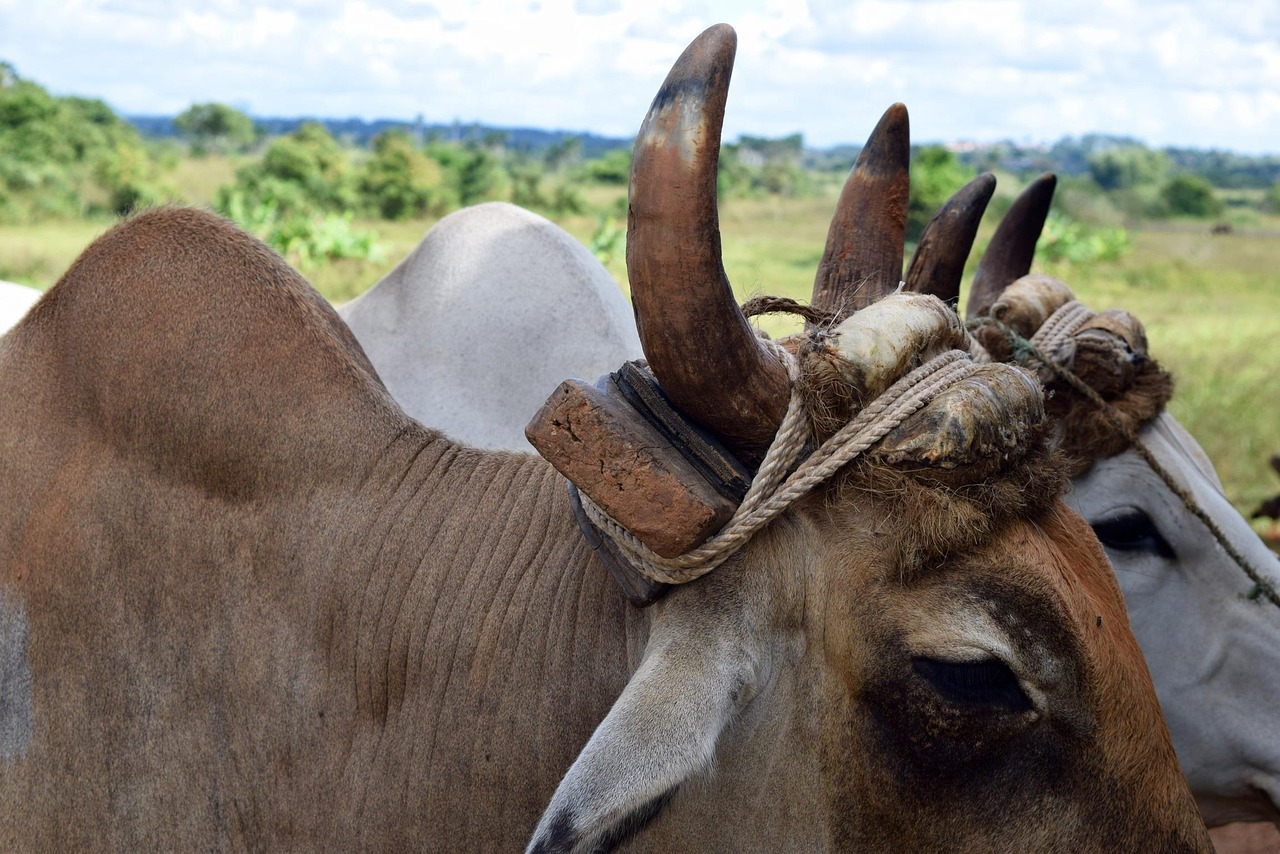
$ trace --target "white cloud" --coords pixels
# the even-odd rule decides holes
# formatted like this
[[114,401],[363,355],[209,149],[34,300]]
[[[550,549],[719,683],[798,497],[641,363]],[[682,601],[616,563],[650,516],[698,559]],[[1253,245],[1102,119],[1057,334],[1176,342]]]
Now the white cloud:
[[0,0],[0,57],[53,91],[98,96],[127,112],[176,112],[196,101],[216,100],[250,106],[257,114],[399,117],[577,129],[631,135],[667,69],[690,39],[709,24],[726,19],[739,31],[739,56],[726,121],[726,135],[804,133],[812,144],[861,140],[887,104],[901,99],[911,108],[916,139],[1043,139],[1095,131],[1138,135],[1155,144],[1211,145],[1247,151],[1275,151],[1280,114],[1280,5],[1249,0],[1099,0],[778,0],[440,0],[154,0]]

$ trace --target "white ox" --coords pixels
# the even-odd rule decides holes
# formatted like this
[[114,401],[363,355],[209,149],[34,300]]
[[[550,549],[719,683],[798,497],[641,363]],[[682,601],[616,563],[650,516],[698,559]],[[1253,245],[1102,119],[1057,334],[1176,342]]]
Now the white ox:
[[337,310],[356,334],[390,392],[409,414],[457,438],[480,447],[531,450],[522,433],[531,415],[565,377],[595,377],[642,353],[630,306],[612,277],[580,242],[542,217],[506,203],[493,202],[451,214],[430,231],[417,248],[371,290]]
[[26,286],[5,281],[0,281],[0,335],[6,332],[22,318],[30,307],[41,297],[42,292]]
[[[642,355],[626,299],[608,272],[575,239],[547,220],[507,204],[493,203],[459,211],[442,221],[386,280],[340,311],[390,389],[410,414],[475,445],[526,449],[524,425],[565,375],[592,379]],[[1280,802],[1280,689],[1280,614],[1271,604],[1246,599],[1247,579],[1216,542],[1134,450],[1101,461],[1074,482],[1067,501],[1096,528],[1119,577],[1137,637],[1148,660],[1181,763],[1209,824],[1276,818],[1275,805]],[[1141,440],[1252,563],[1280,584],[1278,562],[1227,500],[1207,455],[1167,412],[1142,429]],[[468,401],[468,407],[443,413],[443,402]]]

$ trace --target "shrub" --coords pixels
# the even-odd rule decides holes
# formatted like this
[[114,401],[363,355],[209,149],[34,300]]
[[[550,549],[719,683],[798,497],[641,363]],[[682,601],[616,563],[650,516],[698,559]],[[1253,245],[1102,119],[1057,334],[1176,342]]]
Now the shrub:
[[174,119],[174,124],[182,135],[193,140],[193,153],[202,154],[212,150],[243,150],[255,141],[256,135],[253,121],[241,111],[220,103],[194,104]]
[[1280,213],[1280,181],[1278,181],[1267,190],[1262,203],[1263,208],[1274,213]]
[[602,265],[608,266],[625,248],[626,232],[625,228],[620,227],[617,220],[612,217],[600,217],[597,226],[592,235],[588,244],[589,248]]
[[506,199],[510,193],[510,186],[507,174],[494,153],[473,142],[463,146],[434,143],[427,147],[427,154],[439,163],[444,173],[446,186],[451,190],[457,205],[469,205],[484,201]]
[[237,170],[235,184],[219,189],[215,202],[217,208],[228,216],[235,196],[243,197],[237,204],[250,208],[270,203],[281,217],[306,216],[316,213],[348,211],[358,206],[359,197],[346,154],[323,126],[313,122],[306,122],[293,133],[273,141],[260,161]]
[[1053,210],[1047,219],[1036,249],[1036,256],[1047,263],[1064,263],[1070,265],[1078,265],[1119,260],[1131,249],[1128,232],[1121,227],[1091,228]]
[[1205,178],[1192,174],[1182,174],[1172,178],[1161,188],[1161,196],[1170,214],[1203,218],[1221,215],[1224,206],[1214,195],[1212,186]]
[[0,62],[0,190],[4,191],[5,203],[0,208],[0,214],[11,221],[82,215],[96,211],[121,212],[138,204],[155,200],[160,194],[156,187],[156,172],[136,131],[100,100],[53,96],[35,83],[21,79],[11,67]]
[[938,209],[961,187],[973,176],[972,171],[961,164],[952,152],[941,146],[924,146],[917,151],[911,165],[911,175],[907,217],[906,239],[913,242],[918,241],[928,223]]
[[601,157],[585,162],[583,169],[583,174],[586,179],[597,183],[620,186],[626,186],[629,181],[632,155],[631,149],[615,149],[605,153]]
[[444,179],[440,165],[414,146],[408,134],[394,129],[375,137],[372,157],[365,163],[359,179],[359,188],[368,205],[384,219],[396,220],[426,215],[441,215],[448,210],[450,198],[444,186]]
[[381,261],[382,249],[376,242],[376,233],[352,229],[352,214],[314,213],[310,214],[295,212],[283,214],[275,200],[252,199],[241,191],[231,191],[225,196],[222,212],[246,230],[258,237],[296,266],[303,268],[318,266],[330,260],[348,258]]
[[1091,155],[1088,160],[1089,170],[1095,182],[1105,190],[1116,190],[1130,188],[1146,184],[1158,184],[1169,169],[1168,156],[1162,152],[1152,150],[1140,145],[1123,145],[1104,149]]

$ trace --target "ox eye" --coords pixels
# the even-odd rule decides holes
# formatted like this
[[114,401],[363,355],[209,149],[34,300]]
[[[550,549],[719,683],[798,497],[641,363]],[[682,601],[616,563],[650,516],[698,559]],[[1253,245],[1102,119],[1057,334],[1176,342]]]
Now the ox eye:
[[1161,534],[1149,516],[1139,510],[1130,509],[1118,516],[1092,523],[1092,527],[1097,537],[1105,547],[1120,552],[1145,552],[1155,554],[1171,560],[1175,557],[1173,549]]
[[912,660],[915,671],[921,676],[945,699],[958,705],[971,706],[997,707],[1016,712],[1029,711],[1033,706],[1011,669],[998,659],[992,658],[968,662],[951,662],[923,657],[916,657]]

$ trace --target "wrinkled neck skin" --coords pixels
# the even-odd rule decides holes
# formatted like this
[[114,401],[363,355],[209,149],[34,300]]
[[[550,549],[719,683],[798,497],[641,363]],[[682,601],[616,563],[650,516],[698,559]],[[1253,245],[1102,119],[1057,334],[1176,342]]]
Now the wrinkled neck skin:
[[[0,705],[0,850],[520,850],[562,776],[631,676],[647,638],[649,613],[630,608],[580,536],[568,510],[563,479],[537,457],[469,450],[407,421],[381,452],[333,448],[360,462],[336,476],[314,471],[305,490],[229,500],[99,448],[79,453],[74,428],[27,435],[26,455],[0,457],[0,481],[21,510],[0,522],[0,642],[6,687]],[[21,409],[47,410],[54,402],[33,400]]]
[[563,774],[639,665],[647,644],[653,612],[629,607],[605,569],[592,556],[569,511],[564,480],[539,457],[477,451],[439,438],[426,442],[412,435],[389,453],[370,483],[399,483],[387,508],[389,525],[356,535],[363,574],[349,569],[334,577],[333,616],[337,626],[331,656],[354,659],[355,737],[350,763],[357,759],[366,799],[355,813],[358,823],[367,823],[353,843],[359,848],[380,847],[386,840],[415,839],[429,850],[520,850]]
[[[1237,821],[1280,819],[1280,700],[1280,610],[1264,599],[1247,599],[1252,583],[1207,529],[1134,450],[1096,463],[1087,475],[1074,480],[1066,501],[1093,525],[1138,510],[1150,519],[1169,548],[1160,551],[1150,543],[1122,549],[1103,542],[1125,597],[1134,633],[1145,654],[1180,762],[1208,825]],[[1217,524],[1236,549],[1275,586],[1280,584],[1280,563],[1228,501],[1208,459],[1189,434],[1168,414],[1161,415],[1142,429],[1140,440]]]

